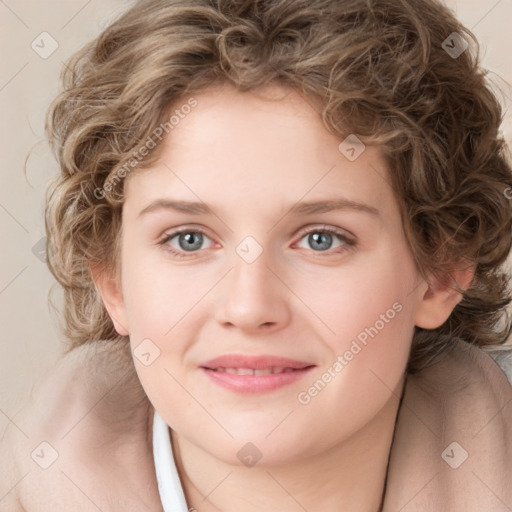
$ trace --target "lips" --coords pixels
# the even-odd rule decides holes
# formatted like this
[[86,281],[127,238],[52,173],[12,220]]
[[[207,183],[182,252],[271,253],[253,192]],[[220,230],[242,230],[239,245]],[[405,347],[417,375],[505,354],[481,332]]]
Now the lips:
[[208,361],[202,364],[200,368],[212,382],[228,390],[240,393],[253,393],[257,394],[276,390],[284,386],[289,385],[301,379],[313,369],[316,365],[308,362],[267,355],[259,356],[225,355]]

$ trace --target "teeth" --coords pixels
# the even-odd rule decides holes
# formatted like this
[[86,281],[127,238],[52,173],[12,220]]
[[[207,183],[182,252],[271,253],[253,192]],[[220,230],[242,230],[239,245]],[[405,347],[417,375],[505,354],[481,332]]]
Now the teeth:
[[253,374],[256,375],[267,375],[269,374],[276,373],[278,372],[274,372],[272,368],[267,368],[269,369],[254,369]]
[[215,371],[228,373],[232,374],[243,375],[268,375],[278,373],[293,372],[294,368],[274,367],[262,369],[238,368],[228,368],[220,367],[215,369]]
[[236,374],[241,375],[252,375],[254,374],[254,370],[253,369],[245,368],[239,368],[238,370],[237,368]]

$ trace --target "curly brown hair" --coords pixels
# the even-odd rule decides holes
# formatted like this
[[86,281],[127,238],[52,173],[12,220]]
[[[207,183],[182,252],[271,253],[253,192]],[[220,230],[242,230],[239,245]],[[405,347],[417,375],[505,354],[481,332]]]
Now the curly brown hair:
[[[438,0],[146,0],[133,6],[72,58],[63,71],[64,89],[48,110],[47,133],[60,167],[60,174],[48,191],[46,211],[49,268],[65,292],[64,327],[70,348],[100,339],[125,339],[117,334],[92,279],[91,268],[98,266],[117,274],[123,198],[123,177],[131,167],[135,170],[151,164],[159,157],[159,147],[142,159],[136,158],[157,127],[167,122],[171,109],[214,84],[231,83],[244,92],[272,84],[293,88],[315,105],[327,129],[341,137],[354,132],[364,143],[382,146],[391,170],[391,183],[400,207],[408,242],[421,273],[445,276],[462,263],[475,266],[474,280],[446,322],[431,332],[416,327],[408,369],[412,373],[426,364],[455,336],[482,346],[504,343],[512,326],[505,307],[511,302],[508,277],[502,265],[511,249],[512,203],[506,190],[512,190],[512,173],[507,148],[498,131],[502,118],[501,108],[480,65],[478,41]],[[459,55],[448,52],[448,48],[460,49]]]

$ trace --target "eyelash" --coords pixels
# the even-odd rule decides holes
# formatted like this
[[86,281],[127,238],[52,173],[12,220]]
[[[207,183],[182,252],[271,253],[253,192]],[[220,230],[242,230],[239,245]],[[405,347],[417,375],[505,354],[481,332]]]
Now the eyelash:
[[[188,253],[184,251],[178,251],[170,246],[166,245],[167,243],[178,235],[184,233],[199,233],[209,238],[208,234],[203,230],[199,228],[190,228],[184,227],[165,235],[163,239],[157,243],[165,248],[164,249],[169,252],[174,256],[180,258],[187,258],[200,251],[192,251]],[[347,236],[344,232],[331,228],[322,228],[315,227],[311,228],[305,228],[298,233],[299,241],[307,235],[311,233],[316,233],[329,234],[339,238],[346,246],[341,252],[345,251],[356,246],[356,242]],[[319,254],[326,253],[328,257],[334,253],[329,250],[327,251],[312,251]]]

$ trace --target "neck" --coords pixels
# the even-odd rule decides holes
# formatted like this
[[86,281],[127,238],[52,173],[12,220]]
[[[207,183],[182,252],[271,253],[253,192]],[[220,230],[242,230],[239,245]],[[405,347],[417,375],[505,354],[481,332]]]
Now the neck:
[[283,512],[303,510],[321,510],[325,512],[340,512],[340,504],[343,511],[377,512],[381,510],[385,487],[387,468],[398,409],[405,382],[404,377],[386,404],[372,420],[348,439],[313,456],[271,467],[257,465],[250,467],[225,463],[173,431],[171,437],[176,464],[183,487],[188,506],[201,512],[250,512],[264,510],[279,510]]

